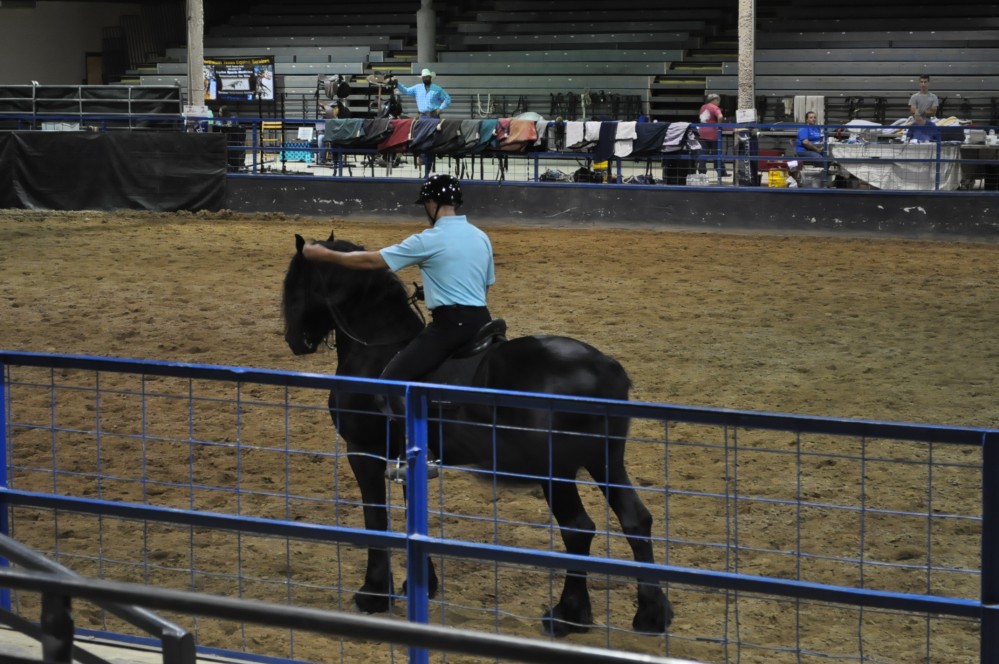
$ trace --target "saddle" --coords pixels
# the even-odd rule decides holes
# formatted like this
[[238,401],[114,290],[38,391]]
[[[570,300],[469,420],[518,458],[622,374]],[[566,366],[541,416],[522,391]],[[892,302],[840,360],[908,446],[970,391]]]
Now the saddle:
[[459,359],[469,357],[485,351],[488,347],[497,342],[506,340],[505,336],[507,327],[504,319],[493,319],[484,325],[469,342],[455,350],[448,359]]

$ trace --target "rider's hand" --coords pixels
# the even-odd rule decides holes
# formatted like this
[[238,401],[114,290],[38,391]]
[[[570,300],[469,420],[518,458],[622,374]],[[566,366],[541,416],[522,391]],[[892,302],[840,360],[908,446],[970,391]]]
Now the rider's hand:
[[310,260],[314,260],[320,257],[324,251],[324,247],[315,240],[310,240],[303,246],[302,253],[303,257]]

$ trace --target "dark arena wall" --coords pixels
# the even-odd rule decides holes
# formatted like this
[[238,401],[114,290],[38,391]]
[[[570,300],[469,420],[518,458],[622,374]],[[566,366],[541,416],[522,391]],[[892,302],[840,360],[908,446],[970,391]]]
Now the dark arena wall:
[[[462,210],[478,221],[549,222],[554,225],[620,224],[624,226],[663,227],[710,230],[888,234],[897,236],[932,237],[989,241],[999,240],[999,195],[979,192],[940,193],[739,188],[665,187],[661,185],[618,185],[481,181],[463,180],[465,204]],[[412,205],[419,187],[412,179],[317,179],[312,177],[231,175],[227,178],[225,207],[239,212],[276,212],[314,216],[414,219],[421,215]]]
[[[411,178],[332,178],[295,175],[226,174],[226,137],[221,134],[184,134],[149,132],[11,132],[0,134],[0,207],[63,210],[145,209],[158,211],[230,209],[246,213],[271,212],[321,217],[355,217],[412,220],[423,216],[413,205],[419,182]],[[608,224],[709,230],[886,234],[907,237],[926,237],[999,241],[999,193],[986,191],[930,192],[859,190],[793,190],[762,187],[712,187],[523,182],[464,179],[465,211],[477,221],[545,223],[555,226]]]
[[0,133],[0,207],[63,210],[99,210],[132,209],[160,211],[218,209],[223,203],[225,187],[225,136],[220,134],[193,134],[137,131],[95,132],[14,131]]

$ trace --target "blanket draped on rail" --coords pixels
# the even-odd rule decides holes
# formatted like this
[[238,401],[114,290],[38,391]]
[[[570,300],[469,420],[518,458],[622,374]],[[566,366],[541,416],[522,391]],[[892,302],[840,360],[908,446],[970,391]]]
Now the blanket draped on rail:
[[490,153],[560,152],[591,153],[595,161],[605,161],[611,158],[648,158],[681,150],[697,150],[696,134],[687,123],[653,123],[629,121],[553,121],[504,118],[460,119],[421,117],[414,118],[362,120],[354,118],[326,120],[321,148],[368,148],[384,154],[404,152],[459,157]]

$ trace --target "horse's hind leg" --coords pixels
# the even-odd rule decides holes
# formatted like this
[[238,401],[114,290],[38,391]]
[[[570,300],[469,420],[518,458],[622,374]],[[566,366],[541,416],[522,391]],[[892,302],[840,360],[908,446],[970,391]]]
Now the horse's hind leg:
[[[655,563],[651,541],[652,517],[634,488],[624,467],[623,451],[617,460],[611,458],[609,473],[605,473],[603,463],[586,468],[600,487],[610,506],[617,516],[637,562]],[[638,632],[663,633],[672,621],[673,613],[671,605],[657,582],[638,579],[638,608],[633,619],[633,628]]]
[[[542,482],[544,493],[553,515],[558,523],[566,551],[571,554],[589,555],[595,527],[594,523],[583,507],[574,479],[554,478],[548,482]],[[574,633],[587,632],[593,621],[585,571],[567,570],[565,581],[559,602],[543,618],[543,627],[546,632],[559,637]]]

